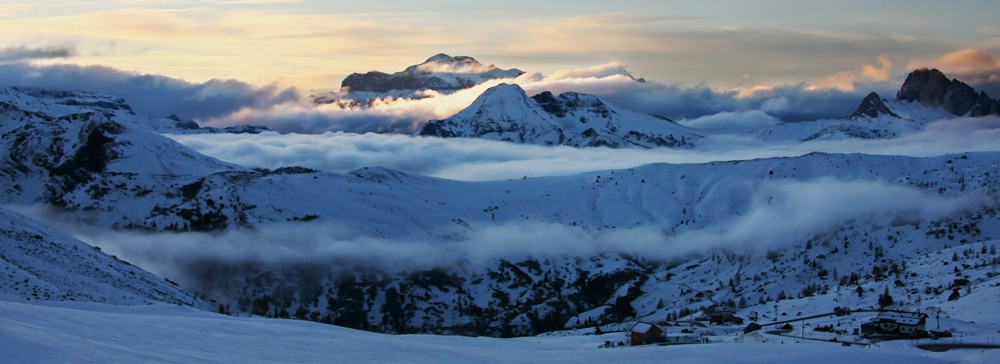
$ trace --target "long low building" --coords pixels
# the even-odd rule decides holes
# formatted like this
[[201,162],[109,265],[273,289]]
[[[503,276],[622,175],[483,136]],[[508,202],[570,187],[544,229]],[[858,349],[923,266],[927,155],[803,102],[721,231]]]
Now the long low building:
[[926,321],[929,315],[917,312],[893,311],[882,311],[871,321],[861,325],[861,330],[864,335],[872,335],[876,334],[889,335],[909,335],[914,336],[926,333]]

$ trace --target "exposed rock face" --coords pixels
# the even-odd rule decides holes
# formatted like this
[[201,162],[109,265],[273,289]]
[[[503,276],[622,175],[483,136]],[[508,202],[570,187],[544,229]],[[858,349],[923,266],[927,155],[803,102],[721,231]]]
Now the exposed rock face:
[[899,118],[899,116],[891,111],[884,103],[878,93],[872,92],[862,101],[857,110],[851,116],[852,119],[863,118],[867,117],[870,118],[875,118],[881,115],[885,115]]
[[190,120],[183,120],[175,114],[165,117],[166,124],[161,123],[151,122],[151,126],[158,132],[170,134],[220,134],[224,133],[233,134],[259,134],[271,130],[265,126],[249,125],[242,125],[222,128],[208,127],[201,127],[197,122]]
[[985,92],[981,92],[977,101],[976,106],[973,107],[971,111],[971,116],[976,117],[991,115],[1000,115],[1000,102],[989,97]]
[[964,115],[970,111],[977,102],[977,96],[975,90],[966,84],[957,80],[952,81],[945,93],[942,107],[953,114],[958,115]]
[[352,92],[368,92],[383,93],[395,90],[417,90],[432,89],[438,91],[452,91],[468,88],[492,79],[511,78],[519,76],[525,72],[516,69],[504,70],[491,65],[483,65],[472,57],[462,56],[451,57],[445,54],[437,54],[421,64],[410,66],[403,71],[392,74],[376,71],[372,71],[364,74],[356,73],[350,75],[342,81],[341,87],[348,89]]
[[904,100],[910,102],[916,101],[925,106],[935,108],[940,107],[955,115],[961,116],[971,112],[973,116],[994,115],[998,114],[996,102],[984,93],[977,95],[972,87],[956,79],[950,79],[937,69],[920,68],[911,72],[897,94],[897,100]]

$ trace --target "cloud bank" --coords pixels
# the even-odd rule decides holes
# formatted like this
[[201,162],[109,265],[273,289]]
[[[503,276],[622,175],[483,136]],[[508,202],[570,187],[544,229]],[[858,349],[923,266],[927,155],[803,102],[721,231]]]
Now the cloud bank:
[[267,225],[255,231],[232,231],[219,234],[185,233],[182,240],[174,233],[149,234],[117,231],[100,231],[84,227],[68,227],[82,240],[161,275],[177,279],[186,286],[205,291],[205,280],[214,281],[217,277],[197,277],[207,263],[212,266],[324,266],[331,270],[340,265],[366,264],[390,271],[401,271],[451,266],[456,262],[465,262],[475,265],[489,265],[498,259],[516,260],[545,257],[587,257],[605,254],[625,254],[663,261],[719,249],[778,249],[786,247],[850,221],[885,225],[898,216],[905,216],[912,221],[926,222],[954,216],[980,207],[982,202],[967,196],[947,198],[910,188],[888,185],[884,183],[821,179],[808,182],[783,182],[762,186],[752,197],[749,210],[737,217],[698,229],[669,234],[663,226],[649,225],[632,228],[591,232],[573,226],[533,222],[510,222],[499,225],[477,225],[477,230],[462,241],[426,241],[360,236],[349,227],[330,224],[303,229],[295,226],[280,224]]
[[[836,72],[825,78],[798,84],[772,87],[750,86],[737,89],[716,89],[706,85],[684,86],[653,81],[637,82],[626,70],[627,64],[612,62],[587,68],[563,69],[546,76],[539,73],[527,73],[515,79],[494,80],[471,88],[448,94],[427,90],[417,100],[392,98],[379,99],[366,106],[332,104],[316,105],[293,88],[281,88],[275,85],[256,86],[241,81],[213,79],[203,83],[193,83],[167,77],[134,73],[100,66],[0,64],[0,85],[105,92],[125,98],[140,114],[157,117],[175,114],[208,126],[263,125],[282,133],[316,134],[328,131],[394,133],[411,134],[429,120],[449,117],[471,104],[483,91],[502,82],[519,84],[531,96],[547,90],[556,94],[571,91],[596,95],[616,105],[640,112],[663,116],[697,127],[711,128],[749,128],[781,122],[794,122],[849,116],[868,93],[874,91],[887,98],[894,95],[901,80],[892,76],[893,64],[888,57],[878,57],[879,65],[863,65],[855,69]],[[1000,69],[991,54],[977,50],[964,50],[947,54],[928,64],[940,66],[990,92],[990,85],[1000,77]],[[39,53],[19,50],[11,53]]]
[[[214,79],[203,83],[193,83],[169,77],[129,72],[102,66],[54,65],[43,66],[24,63],[0,64],[0,87],[13,86],[68,91],[85,91],[107,93],[123,98],[140,115],[162,117],[174,114],[187,119],[202,119],[226,115],[247,108],[265,108],[299,100],[300,96],[295,88],[282,89],[275,85],[256,86],[242,81]],[[51,50],[56,54],[62,50]]]
[[369,106],[328,104],[319,106],[304,102],[278,104],[263,108],[247,107],[232,113],[207,119],[205,123],[212,126],[229,126],[245,124],[264,125],[283,133],[320,133],[328,131],[397,133],[412,134],[428,120],[446,118],[464,109],[487,89],[501,83],[519,84],[529,96],[548,91],[558,94],[570,91],[596,95],[612,103],[628,109],[675,119],[696,119],[717,115],[714,119],[705,120],[706,125],[723,126],[718,120],[725,119],[738,124],[744,114],[749,117],[744,126],[759,126],[779,121],[794,122],[824,118],[836,118],[849,116],[868,92],[875,91],[885,95],[894,94],[896,85],[890,82],[866,83],[865,89],[817,88],[803,84],[751,90],[716,90],[704,85],[690,87],[664,84],[652,81],[638,82],[624,70],[625,64],[613,62],[584,69],[560,70],[546,77],[538,73],[529,73],[515,79],[492,80],[474,87],[449,94],[428,91],[423,93],[424,98],[414,100],[389,98],[376,100]]
[[[296,165],[332,172],[353,170],[362,167],[381,166],[406,172],[462,180],[500,180],[513,178],[577,174],[587,171],[628,168],[651,163],[704,163],[717,161],[796,156],[818,151],[834,153],[859,153],[921,157],[977,151],[1000,151],[1000,117],[948,119],[932,123],[920,131],[884,140],[852,139],[787,143],[761,142],[751,137],[732,135],[720,137],[716,143],[700,145],[698,150],[577,148],[561,146],[548,147],[475,139],[448,139],[376,134],[326,133],[314,135],[265,133],[257,135],[169,135],[174,139],[202,153],[230,162],[250,167],[271,168]],[[724,123],[729,121],[719,120],[710,122]]]

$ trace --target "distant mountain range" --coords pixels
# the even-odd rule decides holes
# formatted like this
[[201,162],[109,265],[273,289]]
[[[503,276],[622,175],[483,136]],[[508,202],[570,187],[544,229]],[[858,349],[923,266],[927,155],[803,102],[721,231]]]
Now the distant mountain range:
[[[730,130],[699,130],[686,127],[664,117],[639,113],[618,107],[596,96],[571,92],[556,96],[547,91],[529,98],[518,85],[501,84],[487,90],[468,107],[455,115],[445,119],[427,121],[415,135],[454,138],[476,138],[542,145],[564,145],[578,147],[646,147],[694,148],[701,139],[734,132]],[[892,138],[904,132],[917,130],[932,121],[964,115],[978,116],[996,115],[998,103],[983,92],[977,97],[972,88],[957,80],[947,80],[940,71],[923,69],[912,72],[900,89],[896,101],[883,100],[877,93],[872,93],[862,100],[857,110],[849,117],[780,124],[748,131],[762,140],[792,142],[825,139],[859,138],[868,139]]]
[[[587,147],[695,148],[701,140],[733,131],[729,130],[694,130],[662,116],[639,113],[616,106],[596,96],[572,92],[555,95],[546,91],[530,97],[518,85],[502,84],[486,90],[467,108],[448,118],[428,121],[414,135],[453,138],[477,138],[527,144]],[[748,131],[762,140],[791,142],[821,139],[865,138],[892,138],[902,133],[916,130],[931,122],[945,117],[1000,115],[1000,104],[983,92],[977,94],[973,88],[958,80],[950,80],[938,70],[918,69],[909,74],[893,101],[885,100],[874,92],[868,95],[852,115],[840,118],[780,124]],[[428,92],[449,93],[474,86],[491,80],[516,78],[525,72],[516,69],[504,70],[491,65],[484,65],[470,57],[438,54],[401,72],[390,74],[376,71],[352,74],[343,81],[341,92],[312,96],[317,104],[336,103],[344,107],[365,107],[375,99],[390,98],[418,99],[428,97]]]

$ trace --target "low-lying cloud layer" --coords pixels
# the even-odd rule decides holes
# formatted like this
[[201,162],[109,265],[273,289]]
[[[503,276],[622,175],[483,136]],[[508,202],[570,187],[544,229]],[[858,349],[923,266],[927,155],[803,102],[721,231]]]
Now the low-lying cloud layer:
[[665,148],[641,149],[576,148],[561,146],[549,147],[474,139],[450,139],[374,134],[328,133],[313,135],[267,133],[256,135],[171,135],[174,139],[205,154],[230,162],[250,167],[273,168],[296,165],[334,172],[373,166],[381,166],[406,172],[463,180],[499,180],[513,178],[575,174],[587,171],[629,168],[648,163],[704,163],[713,161],[795,156],[817,151],[836,153],[859,153],[913,156],[918,157],[977,151],[1000,151],[1000,117],[948,119],[932,123],[920,131],[890,139],[857,139],[785,143],[763,142],[739,135],[717,136],[714,141],[706,141],[694,150],[680,150]]
[[[806,84],[742,90],[721,90],[702,85],[691,86],[671,85],[654,81],[636,82],[626,70],[627,65],[617,61],[588,68],[559,70],[547,76],[531,72],[515,79],[496,80],[448,95],[429,90],[421,100],[388,99],[375,101],[370,107],[342,107],[335,105],[316,105],[294,88],[281,88],[275,85],[256,86],[241,81],[213,79],[203,83],[193,83],[163,76],[133,73],[103,66],[0,64],[0,86],[13,86],[72,91],[76,90],[109,93],[123,98],[141,115],[159,117],[176,114],[185,119],[193,119],[207,126],[263,125],[282,133],[321,133],[327,131],[398,133],[412,133],[428,120],[446,118],[468,106],[485,90],[502,82],[519,84],[531,96],[547,90],[557,94],[570,91],[597,95],[616,105],[641,112],[664,116],[677,120],[696,119],[717,115],[722,118],[748,113],[754,117],[747,125],[761,122],[761,116],[789,122],[849,116],[868,92],[875,91],[887,96],[894,94],[896,82],[867,83],[855,89],[821,88]],[[9,47],[0,52],[0,58],[23,60],[32,57],[52,57],[71,54],[72,49],[34,49]]]
[[[574,226],[532,222],[508,222],[495,226],[471,221],[478,228],[467,239],[460,241],[417,241],[404,238],[384,238],[359,235],[349,227],[336,225],[315,226],[308,229],[282,224],[266,225],[255,231],[234,231],[217,234],[187,233],[180,235],[172,233],[151,234],[96,230],[84,227],[70,227],[81,239],[159,274],[178,279],[188,287],[200,287],[204,278],[190,276],[198,265],[206,264],[267,266],[308,265],[335,267],[339,264],[369,264],[388,270],[425,269],[446,266],[462,261],[476,265],[491,264],[496,259],[518,260],[533,257],[585,257],[603,254],[627,254],[662,261],[718,249],[779,249],[831,230],[849,221],[884,225],[901,216],[912,223],[933,221],[981,208],[984,202],[970,197],[947,198],[910,188],[871,182],[820,179],[808,182],[783,182],[765,185],[754,194],[748,211],[728,220],[716,222],[702,229],[683,231],[675,235],[666,233],[667,229],[656,224],[624,229],[590,232]],[[45,215],[35,210],[34,215]]]
[[624,64],[613,62],[585,69],[565,70],[546,76],[536,73],[529,73],[515,79],[493,80],[468,89],[449,94],[427,92],[422,100],[392,99],[377,100],[368,107],[342,107],[334,104],[317,106],[307,102],[278,104],[264,108],[248,107],[233,113],[204,120],[208,126],[229,126],[245,124],[265,125],[281,133],[321,133],[326,131],[412,133],[429,120],[446,118],[464,109],[487,89],[501,83],[519,84],[529,96],[548,91],[558,94],[570,91],[596,95],[618,106],[645,113],[663,116],[677,120],[694,119],[717,115],[739,125],[742,119],[731,119],[732,114],[753,113],[754,118],[742,126],[760,126],[760,115],[771,119],[790,122],[849,116],[868,92],[876,91],[884,95],[893,95],[897,86],[894,82],[868,84],[866,89],[841,90],[836,88],[816,88],[803,84],[759,89],[751,91],[718,90],[702,85],[690,87],[663,84],[654,81],[638,82],[625,72]]

